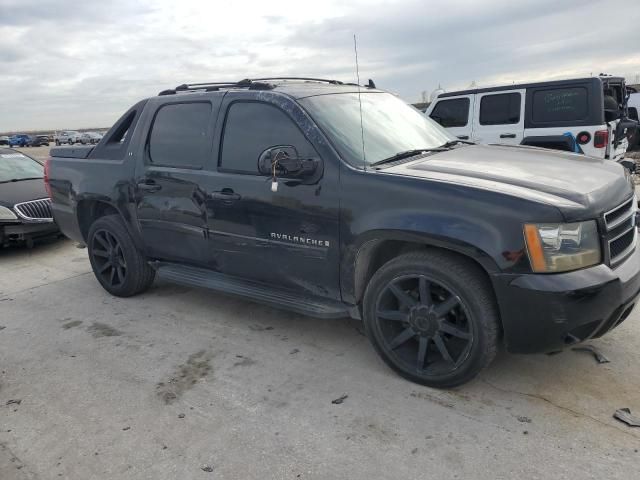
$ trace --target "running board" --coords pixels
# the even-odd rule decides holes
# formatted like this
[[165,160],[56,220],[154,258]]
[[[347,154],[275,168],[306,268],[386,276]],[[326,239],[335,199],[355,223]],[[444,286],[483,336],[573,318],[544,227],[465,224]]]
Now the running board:
[[349,317],[360,318],[359,313],[353,306],[336,301],[313,296],[305,296],[285,290],[267,286],[263,284],[238,278],[196,267],[162,262],[153,262],[152,266],[157,269],[158,276],[165,280],[190,286],[206,288],[242,297],[277,308],[283,309],[318,318],[338,318]]

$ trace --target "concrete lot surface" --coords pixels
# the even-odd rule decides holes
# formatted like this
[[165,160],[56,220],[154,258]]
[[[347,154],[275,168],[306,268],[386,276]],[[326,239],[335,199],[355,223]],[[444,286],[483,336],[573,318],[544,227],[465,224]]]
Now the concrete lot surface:
[[[553,356],[512,356],[501,353],[491,368],[470,384],[449,392],[421,387],[399,378],[382,363],[361,333],[359,322],[348,320],[323,321],[284,312],[207,291],[157,282],[150,292],[130,299],[111,298],[95,281],[84,251],[63,240],[25,249],[0,250],[0,480],[45,479],[412,479],[435,478],[486,479],[633,479],[640,470],[640,429],[633,429],[611,418],[615,410],[623,406],[640,415],[640,320],[636,311],[617,331],[594,343],[612,360],[610,364],[597,364],[590,354],[569,351]],[[331,401],[348,394],[340,405]]]

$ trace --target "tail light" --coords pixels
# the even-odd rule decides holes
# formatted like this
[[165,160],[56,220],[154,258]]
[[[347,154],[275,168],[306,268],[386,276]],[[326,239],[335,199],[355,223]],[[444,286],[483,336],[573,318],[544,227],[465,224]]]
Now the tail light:
[[49,173],[51,157],[49,157],[45,160],[44,167],[44,182],[46,191],[50,199],[52,197],[51,186],[50,188],[49,177]]
[[609,134],[608,130],[599,130],[601,131],[596,131],[593,138],[594,138],[594,147],[597,148],[603,148],[607,146],[609,138]]

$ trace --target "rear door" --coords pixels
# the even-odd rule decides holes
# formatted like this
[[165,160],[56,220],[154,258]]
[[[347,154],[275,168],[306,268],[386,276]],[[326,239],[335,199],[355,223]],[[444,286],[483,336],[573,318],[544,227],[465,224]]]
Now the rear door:
[[438,98],[427,110],[426,115],[448,130],[451,134],[462,140],[469,140],[472,132],[473,104],[474,95],[461,95],[461,96]]
[[476,106],[474,115],[472,136],[474,141],[485,144],[520,144],[524,135],[524,108],[525,90],[520,89],[516,90],[505,90],[497,92],[477,93],[476,98]]
[[198,100],[193,97],[177,96],[170,103],[162,102],[151,113],[150,126],[141,156],[145,159],[136,168],[136,207],[140,231],[149,256],[156,259],[194,264],[206,264],[207,258],[206,229],[206,194],[201,185],[206,174],[203,170],[211,155],[214,128],[221,96],[209,95]]

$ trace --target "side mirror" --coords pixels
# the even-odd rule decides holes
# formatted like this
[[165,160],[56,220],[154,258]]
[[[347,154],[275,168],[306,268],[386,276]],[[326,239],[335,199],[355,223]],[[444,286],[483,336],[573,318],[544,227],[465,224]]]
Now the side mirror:
[[263,151],[260,155],[258,161],[258,166],[259,172],[263,175],[271,176],[275,173],[277,177],[290,178],[302,178],[311,176],[316,172],[319,161],[315,158],[305,159],[300,158],[295,147],[291,146],[274,146]]

